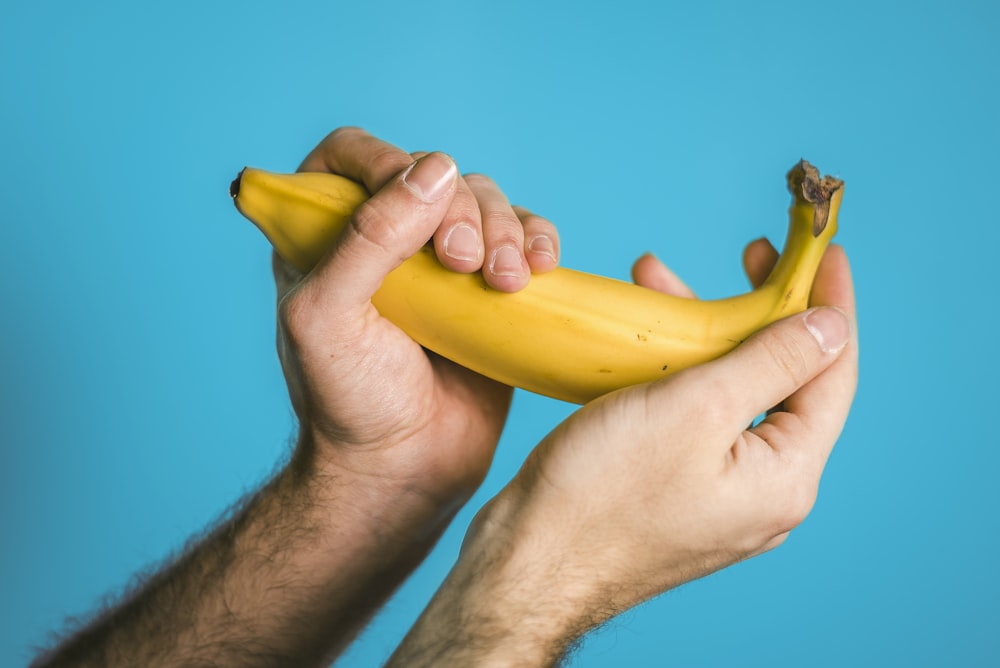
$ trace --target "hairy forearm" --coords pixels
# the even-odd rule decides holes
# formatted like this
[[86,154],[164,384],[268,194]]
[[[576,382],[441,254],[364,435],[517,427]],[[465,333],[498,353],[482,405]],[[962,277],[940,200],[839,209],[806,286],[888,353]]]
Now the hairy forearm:
[[408,518],[395,509],[420,506],[423,501],[406,498],[410,492],[359,478],[350,471],[317,466],[312,458],[298,457],[234,515],[164,569],[150,577],[143,586],[38,661],[36,666],[259,666],[324,665],[340,652],[427,552],[444,524],[439,520],[416,537],[412,528],[428,522],[418,507]]
[[549,551],[545,538],[522,526],[514,526],[505,522],[510,515],[509,500],[502,495],[480,514],[463,547],[461,556],[445,582],[389,661],[385,668],[522,666],[535,668],[558,665],[584,634],[613,615],[617,611],[606,609],[587,574],[563,570],[559,557]]

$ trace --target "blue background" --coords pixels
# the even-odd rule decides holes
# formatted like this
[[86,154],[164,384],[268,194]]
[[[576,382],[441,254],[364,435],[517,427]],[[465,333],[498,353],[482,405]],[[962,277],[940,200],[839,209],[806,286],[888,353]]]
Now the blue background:
[[[355,123],[405,148],[448,150],[463,169],[487,172],[516,200],[559,224],[567,266],[625,278],[634,257],[653,249],[706,298],[744,290],[738,258],[745,242],[763,233],[781,243],[788,199],[782,175],[800,156],[847,180],[840,236],[855,267],[861,317],[862,379],[852,416],[827,470],[814,513],[781,549],[679,589],[622,616],[587,640],[572,666],[988,666],[1000,661],[999,515],[994,260],[1000,236],[995,168],[1000,143],[1000,11],[990,2],[525,2],[61,2],[5,0],[0,23],[0,303],[0,444],[4,458],[0,482],[0,665],[21,665],[66,617],[84,613],[177,547],[266,477],[287,450],[294,426],[273,347],[273,294],[266,242],[233,210],[226,187],[243,164],[288,171],[332,128]],[[341,662],[346,666],[371,666],[386,658],[449,568],[472,512],[507,481],[529,450],[572,407],[519,392],[494,470],[433,554]]]

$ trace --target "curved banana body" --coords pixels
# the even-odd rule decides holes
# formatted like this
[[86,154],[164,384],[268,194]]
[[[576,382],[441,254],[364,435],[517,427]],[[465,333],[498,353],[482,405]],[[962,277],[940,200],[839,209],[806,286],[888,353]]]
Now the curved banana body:
[[[781,318],[805,309],[818,264],[836,228],[843,183],[828,176],[821,179],[814,167],[803,161],[788,173],[793,199],[785,248],[766,282],[756,290],[725,299],[702,301],[671,296],[625,282],[563,268],[533,276],[527,287],[513,294],[490,289],[479,274],[459,274],[443,268],[428,245],[391,273],[372,300],[378,311],[424,347],[497,381],[569,402],[582,403],[616,389],[653,380],[725,354],[757,330]],[[304,272],[310,270],[334,242],[355,209],[369,196],[362,186],[341,177],[317,173],[278,174],[247,167],[230,188],[238,210],[262,230],[280,255]]]

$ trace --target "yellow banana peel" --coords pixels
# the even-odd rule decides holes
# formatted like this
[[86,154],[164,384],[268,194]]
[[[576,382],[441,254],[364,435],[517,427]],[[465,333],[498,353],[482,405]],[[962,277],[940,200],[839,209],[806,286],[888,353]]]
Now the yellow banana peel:
[[[804,310],[820,260],[836,230],[844,182],[820,173],[803,159],[786,175],[793,198],[785,247],[768,279],[755,290],[725,299],[699,300],[667,295],[626,282],[564,268],[533,276],[527,287],[513,294],[490,289],[479,274],[459,274],[442,267],[429,244],[391,273],[372,300],[379,312],[421,345],[457,363],[503,383],[573,403],[583,403],[616,389],[655,380],[725,354],[758,330],[782,318]],[[238,210],[261,229],[280,256],[307,273],[331,247],[356,208],[370,196],[358,183],[335,175],[316,173],[279,174],[247,167],[230,188]]]

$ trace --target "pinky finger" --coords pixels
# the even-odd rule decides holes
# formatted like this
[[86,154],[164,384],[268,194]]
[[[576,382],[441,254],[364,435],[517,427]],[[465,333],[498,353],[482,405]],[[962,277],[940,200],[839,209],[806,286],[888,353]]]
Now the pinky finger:
[[543,273],[553,269],[559,264],[559,253],[560,249],[558,233],[555,225],[545,218],[539,216],[520,206],[513,206],[513,211],[520,221],[524,230],[524,253],[532,273]]

